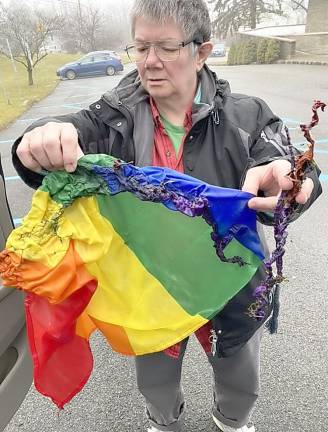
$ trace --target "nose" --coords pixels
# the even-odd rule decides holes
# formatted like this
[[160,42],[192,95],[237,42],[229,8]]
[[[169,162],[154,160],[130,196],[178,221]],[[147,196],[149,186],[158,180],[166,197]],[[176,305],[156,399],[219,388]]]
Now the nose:
[[156,52],[155,47],[152,45],[151,45],[145,61],[145,67],[148,68],[152,66],[155,66],[162,65],[162,63]]

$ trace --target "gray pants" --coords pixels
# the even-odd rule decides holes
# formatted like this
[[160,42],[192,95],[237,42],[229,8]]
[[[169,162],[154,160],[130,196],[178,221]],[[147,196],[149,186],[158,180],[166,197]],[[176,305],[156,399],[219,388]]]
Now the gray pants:
[[[225,424],[236,428],[241,427],[249,421],[250,415],[258,396],[259,388],[259,358],[260,344],[263,328],[260,328],[244,347],[233,356],[226,358],[219,358],[209,355],[208,359],[213,369],[214,383],[214,400],[213,413],[218,420]],[[146,401],[147,414],[151,425],[162,431],[180,432],[183,424],[184,408],[184,398],[181,386],[181,375],[182,363],[187,343],[186,339],[182,344],[181,353],[179,359],[170,358],[162,352],[141,356],[135,358],[138,388]]]

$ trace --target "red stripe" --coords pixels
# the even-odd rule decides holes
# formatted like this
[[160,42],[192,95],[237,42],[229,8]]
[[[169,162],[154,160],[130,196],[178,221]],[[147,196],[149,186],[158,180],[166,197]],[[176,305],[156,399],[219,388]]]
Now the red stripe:
[[35,386],[40,393],[51,398],[60,409],[83,388],[93,369],[93,359],[88,340],[76,335],[76,322],[78,318],[84,311],[97,287],[97,282],[92,280],[79,289],[61,303],[57,304],[50,304],[47,299],[30,293],[26,295],[25,303],[28,338],[34,366],[34,380]]

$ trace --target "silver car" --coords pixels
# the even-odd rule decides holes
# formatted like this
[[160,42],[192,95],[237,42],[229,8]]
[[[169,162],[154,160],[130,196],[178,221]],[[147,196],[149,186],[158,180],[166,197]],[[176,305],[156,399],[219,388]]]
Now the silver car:
[[213,57],[224,57],[226,54],[226,49],[224,43],[219,43],[214,45],[211,55]]
[[[29,389],[32,382],[32,366],[26,338],[24,304],[24,294],[14,289],[4,287],[0,278],[0,383],[0,430],[2,432],[20,405]],[[8,204],[5,188],[4,177],[0,158],[0,252],[4,249],[6,239],[13,227],[13,223]]]

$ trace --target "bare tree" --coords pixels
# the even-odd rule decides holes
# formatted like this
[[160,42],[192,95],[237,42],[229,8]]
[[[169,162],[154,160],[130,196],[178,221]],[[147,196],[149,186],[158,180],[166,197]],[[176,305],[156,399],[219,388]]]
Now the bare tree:
[[[0,37],[4,40],[9,40],[11,45],[12,54],[16,62],[23,64],[27,71],[28,77],[28,85],[34,85],[33,75],[33,71],[36,65],[48,55],[44,47],[48,38],[52,33],[60,28],[60,17],[48,15],[23,3],[14,3],[7,6],[0,2]],[[9,58],[10,54],[5,46],[0,46],[0,53]]]
[[307,8],[308,2],[308,0],[290,0],[291,6],[292,4],[293,9],[303,9],[306,13],[308,10],[308,6]]
[[85,52],[93,51],[97,50],[102,33],[105,25],[102,11],[96,6],[91,4],[83,5],[78,0],[77,4],[71,7],[68,14],[65,18],[65,28],[62,37],[65,40],[64,45],[74,50]]
[[100,10],[93,6],[89,4],[86,8],[84,12],[83,25],[80,32],[81,38],[84,43],[84,46],[87,51],[93,51],[97,49],[97,38],[98,38],[104,23]]

